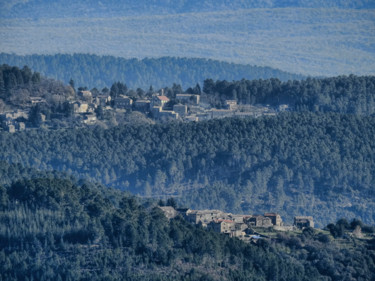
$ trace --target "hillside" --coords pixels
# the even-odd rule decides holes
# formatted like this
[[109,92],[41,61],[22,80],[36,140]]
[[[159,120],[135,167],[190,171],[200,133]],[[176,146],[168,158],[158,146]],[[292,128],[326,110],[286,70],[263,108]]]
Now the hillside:
[[37,177],[30,180],[21,180],[0,188],[0,266],[1,278],[8,280],[25,280],[26,275],[29,279],[48,280],[136,280],[140,281],[153,280],[165,281],[172,280],[191,281],[196,280],[253,281],[270,280],[342,280],[349,279],[372,280],[375,273],[374,258],[374,240],[350,238],[346,233],[351,226],[363,225],[358,219],[350,224],[345,220],[340,220],[336,225],[332,224],[328,227],[334,235],[312,229],[293,234],[279,233],[276,239],[262,239],[255,245],[242,242],[189,223],[180,217],[169,221],[153,201],[140,201],[129,195],[88,183],[78,183],[69,179]]
[[350,75],[322,79],[314,78],[316,79],[309,78],[305,80],[281,82],[279,79],[255,80],[248,80],[234,81],[230,82],[225,80],[215,82],[211,79],[204,80],[202,98],[214,105],[223,106],[223,101],[230,100],[235,100],[240,104],[269,104],[270,106],[277,107],[283,104],[288,105],[289,109],[294,111],[331,112],[345,113],[361,115],[373,115],[375,112],[375,76],[359,76]]
[[181,85],[185,89],[198,83],[202,85],[204,80],[208,78],[215,80],[226,79],[230,81],[244,79],[260,79],[277,78],[283,81],[292,80],[298,80],[303,78],[303,76],[289,73],[267,67],[261,67],[239,64],[228,63],[214,60],[164,57],[159,59],[144,59],[140,60],[119,58],[110,56],[100,56],[85,54],[63,55],[64,54],[52,55],[34,55],[22,56],[0,53],[0,64],[5,63],[9,65],[21,67],[25,65],[45,76],[69,83],[68,82],[73,79],[77,87],[83,86],[100,89],[104,87],[110,88],[113,83],[119,81],[126,83],[129,88],[135,89],[140,88],[148,90],[151,85],[157,89],[172,85],[173,83]]
[[319,227],[343,216],[350,218],[357,217],[370,224],[374,224],[374,195],[373,191],[375,170],[373,137],[375,125],[374,117],[359,117],[351,115],[298,113],[287,113],[274,118],[246,119],[226,119],[195,123],[176,123],[161,125],[144,125],[122,126],[107,129],[95,128],[55,131],[33,130],[12,134],[0,133],[0,159],[38,169],[63,171],[79,177],[99,181],[107,185],[126,190],[146,196],[177,196],[178,200],[196,208],[222,209],[229,212],[244,213],[255,213],[273,211],[280,212],[289,223],[294,215],[303,214],[313,215]]
[[[22,4],[12,7],[23,15],[11,18],[2,18],[0,25],[1,51],[21,55],[62,53],[66,54],[83,53],[142,59],[146,57],[155,58],[170,56],[175,57],[204,58],[237,63],[271,67],[293,73],[314,76],[332,76],[346,74],[368,75],[374,73],[375,58],[374,53],[374,9],[352,9],[322,8],[318,5],[291,5],[281,8],[252,8],[234,4],[233,9],[228,8],[229,1],[223,1],[223,5],[214,5],[210,8],[200,9],[200,4],[196,2],[191,6],[198,8],[191,10],[183,8],[174,13],[170,8],[179,6],[168,1],[156,1],[164,5],[147,5],[143,2],[131,9],[120,8],[115,5],[110,7],[90,5],[83,1],[69,4],[59,1],[51,3],[29,1],[25,4],[25,15],[22,14]],[[144,13],[136,11],[140,7],[149,7]],[[364,7],[368,8],[372,1],[356,3],[367,3]],[[34,8],[26,6],[38,3]],[[331,1],[318,1],[320,4]]]

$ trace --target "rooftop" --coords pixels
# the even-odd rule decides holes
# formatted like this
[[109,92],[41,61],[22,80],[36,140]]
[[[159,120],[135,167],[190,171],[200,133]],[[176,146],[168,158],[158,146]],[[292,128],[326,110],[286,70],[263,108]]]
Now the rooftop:
[[168,102],[169,100],[169,98],[165,96],[157,96],[157,97],[159,100]]

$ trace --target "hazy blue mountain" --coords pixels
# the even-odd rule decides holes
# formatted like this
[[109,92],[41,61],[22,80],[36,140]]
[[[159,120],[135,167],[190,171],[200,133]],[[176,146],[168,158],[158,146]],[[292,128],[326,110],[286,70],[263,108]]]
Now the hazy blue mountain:
[[26,65],[44,75],[67,83],[73,78],[77,87],[82,86],[86,86],[90,88],[96,87],[100,89],[104,87],[109,87],[115,82],[120,81],[127,84],[131,88],[135,89],[139,87],[147,90],[151,86],[158,89],[162,87],[170,86],[174,83],[179,84],[185,89],[189,87],[193,87],[199,82],[202,86],[205,79],[210,78],[214,80],[225,79],[229,81],[243,79],[265,79],[274,77],[284,81],[291,80],[298,80],[303,78],[303,76],[289,73],[267,67],[261,67],[237,64],[204,59],[176,58],[166,57],[158,59],[142,59],[144,60],[117,58],[110,56],[100,56],[85,54],[65,55],[61,54],[55,55],[40,55],[20,56],[0,53],[0,64],[7,64],[22,67]]
[[222,11],[243,9],[264,8],[288,8],[292,7],[305,8],[339,8],[362,9],[368,9],[375,8],[375,1],[365,0],[356,0],[358,1],[344,0],[329,1],[321,0],[250,0],[246,1],[240,0],[208,0],[204,1],[190,0],[136,0],[120,1],[116,0],[102,1],[92,1],[88,0],[80,1],[66,0],[51,1],[41,0],[12,0],[0,4],[1,10],[1,15],[5,17],[46,17],[97,16],[109,13],[113,15],[154,14],[186,13],[208,11]]
[[[375,62],[374,46],[375,30],[374,26],[375,10],[361,9],[347,9],[349,1],[342,2],[324,1],[303,2],[289,1],[263,1],[264,5],[251,5],[252,1],[204,1],[182,1],[178,2],[158,1],[151,5],[150,1],[144,2],[126,1],[127,7],[119,1],[103,1],[104,5],[94,4],[100,2],[70,1],[54,1],[47,4],[43,1],[18,1],[19,5],[13,5],[11,9],[0,9],[3,18],[0,22],[0,50],[5,53],[28,54],[87,53],[128,58],[188,57],[193,58],[204,58],[237,63],[271,67],[294,73],[316,76],[335,76],[345,74],[367,75],[375,74],[374,66]],[[365,3],[361,7],[371,7],[372,1],[355,3]],[[328,3],[341,3],[332,8],[327,8]],[[1,4],[10,6],[15,1]],[[247,9],[251,7],[265,7],[269,8]]]

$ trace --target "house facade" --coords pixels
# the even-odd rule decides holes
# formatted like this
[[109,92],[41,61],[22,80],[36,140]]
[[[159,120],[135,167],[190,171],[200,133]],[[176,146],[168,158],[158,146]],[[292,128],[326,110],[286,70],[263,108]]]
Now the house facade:
[[249,227],[272,227],[273,225],[271,219],[267,217],[265,217],[261,215],[256,215],[252,216],[245,221]]
[[276,226],[281,226],[282,224],[282,220],[280,215],[276,213],[266,213],[265,212],[264,217],[270,218],[273,225]]
[[155,106],[163,108],[165,105],[165,104],[169,102],[169,98],[165,96],[153,95],[152,98],[151,103],[151,107],[157,107]]
[[295,217],[294,218],[294,226],[298,228],[302,229],[306,227],[314,227],[313,217],[311,216],[297,216]]

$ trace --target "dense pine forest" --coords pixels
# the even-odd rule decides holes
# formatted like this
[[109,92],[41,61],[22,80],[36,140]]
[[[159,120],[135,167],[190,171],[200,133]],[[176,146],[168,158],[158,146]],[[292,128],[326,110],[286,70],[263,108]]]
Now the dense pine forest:
[[269,104],[273,106],[277,106],[281,104],[287,104],[293,107],[297,111],[332,112],[346,113],[362,115],[370,115],[375,113],[375,76],[361,76],[350,75],[322,79],[310,78],[300,81],[295,80],[293,81],[282,82],[278,79],[254,80],[245,80],[229,82],[225,80],[215,82],[211,79],[204,80],[203,95],[214,105],[220,106],[224,100],[233,99],[242,104]]
[[[373,237],[375,220],[375,161],[374,76],[351,76],[284,81],[275,78],[233,81],[206,79],[199,94],[204,104],[223,109],[226,100],[236,100],[239,105],[265,105],[276,108],[285,104],[289,109],[274,116],[215,119],[201,122],[131,123],[108,127],[98,126],[75,127],[75,122],[64,128],[33,128],[15,133],[0,131],[0,280],[371,280],[375,278],[375,245]],[[291,233],[276,233],[270,238],[249,244],[188,223],[181,216],[169,221],[157,206],[172,203],[196,209],[219,209],[231,213],[256,214],[272,211],[280,213],[285,223],[290,224],[295,215],[312,215],[318,229],[307,228],[303,231]],[[76,96],[74,86],[43,77],[26,66],[22,68],[2,65],[0,69],[0,110],[17,109],[29,110],[29,121],[42,112],[49,121],[69,123],[67,102]],[[116,82],[107,90],[110,95],[125,94],[139,99],[147,97],[151,92],[129,90],[123,82]],[[170,100],[183,91],[181,86],[176,84],[164,89]],[[351,236],[358,226],[367,236],[361,239]],[[43,106],[30,104],[33,97],[44,98]]]
[[136,125],[120,126],[108,129],[96,128],[61,130],[33,130],[12,134],[4,133],[0,134],[1,159],[10,163],[19,163],[24,166],[45,170],[59,170],[79,177],[98,181],[104,184],[146,196],[157,196],[174,195],[191,207],[212,207],[234,212],[278,211],[289,219],[296,214],[312,213],[316,217],[319,226],[342,216],[362,218],[366,223],[374,223],[374,183],[375,163],[374,151],[375,119],[371,116],[362,117],[354,115],[307,113],[285,113],[275,117],[255,119],[226,119],[195,123],[176,123],[153,125]]
[[7,0],[0,3],[0,281],[297,281],[375,281],[375,1],[370,0],[85,0]]
[[[358,225],[364,226],[361,221],[354,220],[349,224],[345,219],[328,226],[332,234],[325,234],[312,229],[307,229],[296,236],[282,234],[272,241],[261,240],[255,246],[190,224],[180,217],[169,221],[153,201],[142,201],[124,193],[86,182],[78,182],[74,179],[43,177],[36,176],[32,179],[25,179],[0,187],[0,280],[260,280],[373,280],[375,269],[374,240],[358,241],[344,233]],[[12,170],[20,168],[13,165]]]

